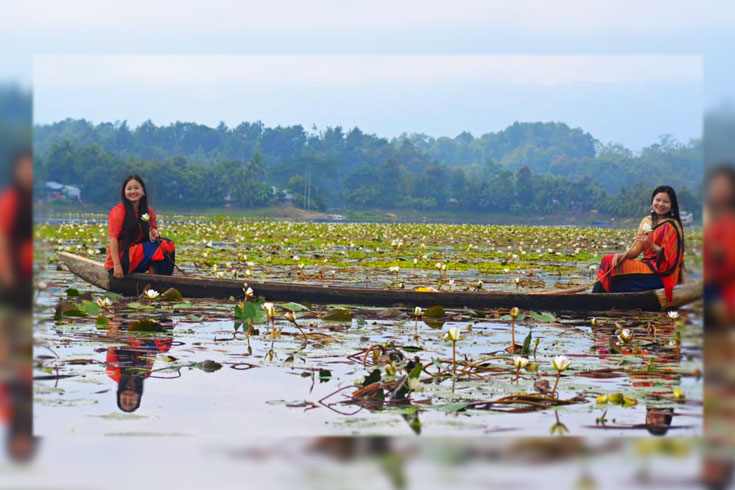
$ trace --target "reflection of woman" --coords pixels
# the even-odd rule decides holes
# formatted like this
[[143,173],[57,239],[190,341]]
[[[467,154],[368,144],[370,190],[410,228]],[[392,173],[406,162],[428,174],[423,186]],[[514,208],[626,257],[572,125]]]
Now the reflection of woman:
[[[683,277],[682,271],[684,248],[683,232],[675,190],[668,186],[661,186],[656,188],[652,194],[651,203],[652,207],[651,214],[643,219],[639,226],[635,242],[627,252],[607,255],[602,260],[593,292],[633,292],[664,288],[667,299],[671,300],[673,287],[682,281]],[[632,260],[638,257],[643,252],[643,260]]]
[[152,208],[148,206],[146,189],[142,178],[136,175],[130,175],[124,180],[121,191],[121,202],[112,209],[109,216],[109,247],[105,267],[112,276],[122,278],[124,274],[135,272],[144,272],[171,275],[174,267],[175,249],[173,242],[168,239],[160,237],[157,226],[156,216]]
[[3,292],[3,299],[13,306],[18,306],[20,300],[24,299],[23,304],[28,303],[31,295],[29,290],[32,273],[33,254],[32,247],[32,193],[33,163],[30,151],[23,151],[13,158],[11,172],[12,186],[0,194],[0,286]]
[[656,408],[646,407],[646,427],[649,433],[656,436],[662,436],[666,434],[671,426],[674,410],[673,408]]
[[143,391],[143,383],[145,378],[149,377],[157,354],[167,352],[172,344],[172,337],[159,339],[127,338],[128,347],[109,348],[107,352],[106,364],[109,377],[118,383],[117,394],[117,405],[120,410],[126,412],[132,412],[138,409],[140,405]]

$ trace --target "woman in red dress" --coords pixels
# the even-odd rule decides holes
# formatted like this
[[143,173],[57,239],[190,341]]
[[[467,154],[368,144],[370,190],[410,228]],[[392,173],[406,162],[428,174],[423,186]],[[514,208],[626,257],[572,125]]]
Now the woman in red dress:
[[143,272],[171,275],[174,267],[175,255],[174,243],[170,239],[160,237],[154,210],[148,206],[146,186],[139,175],[130,175],[123,182],[121,193],[121,202],[110,211],[109,220],[109,243],[108,254],[105,266],[111,276],[122,278],[126,273]]
[[[627,252],[606,255],[602,260],[593,292],[633,292],[664,288],[667,299],[671,301],[673,287],[684,279],[682,273],[684,249],[683,227],[680,220],[678,203],[674,189],[668,186],[660,186],[653,191],[651,201],[652,209],[650,215],[643,218],[639,226],[635,242]],[[634,260],[642,253],[644,257],[640,260]]]

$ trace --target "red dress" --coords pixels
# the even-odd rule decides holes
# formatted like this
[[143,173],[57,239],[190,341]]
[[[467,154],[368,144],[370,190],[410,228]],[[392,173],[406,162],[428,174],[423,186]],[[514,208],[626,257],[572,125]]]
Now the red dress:
[[[164,250],[171,257],[175,249],[173,241],[162,239],[157,242],[149,242],[147,237],[143,236],[142,228],[139,225],[139,231],[135,239],[131,241],[128,252],[129,263],[128,272],[133,272],[142,264],[147,264],[151,262],[162,262],[167,260]],[[122,245],[124,237],[123,225],[126,211],[124,205],[121,203],[112,208],[109,217],[109,228],[108,237],[117,239],[121,262],[123,257]],[[149,223],[151,228],[157,228],[156,214],[149,205],[148,210],[150,217]],[[109,270],[114,268],[114,263],[111,256],[111,252],[108,248],[107,258],[105,262],[105,268]],[[136,218],[139,216],[136,211]]]
[[11,259],[15,264],[6,264],[0,263],[0,269],[15,266],[18,274],[17,280],[30,281],[32,276],[33,262],[33,246],[32,237],[17,237],[19,225],[18,221],[20,201],[17,189],[11,188],[0,194],[0,233],[8,238],[6,240],[7,245],[10,249]]

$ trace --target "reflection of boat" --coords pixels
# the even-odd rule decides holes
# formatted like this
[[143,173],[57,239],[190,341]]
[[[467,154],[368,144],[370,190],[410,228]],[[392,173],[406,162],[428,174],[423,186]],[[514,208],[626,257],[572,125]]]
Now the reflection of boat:
[[[385,289],[274,282],[254,282],[248,281],[257,296],[263,296],[272,301],[291,301],[324,304],[356,304],[378,306],[401,304],[409,306],[425,306],[440,305],[448,307],[493,308],[509,308],[515,306],[520,308],[559,311],[596,311],[614,309],[664,310],[684,305],[702,298],[702,282],[692,282],[677,286],[674,290],[673,301],[667,302],[663,289],[645,292],[596,294],[588,293],[548,295],[532,293],[492,292],[485,291],[425,292],[403,289]],[[147,284],[159,291],[174,287],[186,298],[243,298],[243,281],[235,279],[216,279],[193,276],[164,276],[149,274],[131,274],[121,279],[110,278],[102,263],[62,251],[58,255],[71,272],[88,282],[103,289],[129,295],[139,295]]]

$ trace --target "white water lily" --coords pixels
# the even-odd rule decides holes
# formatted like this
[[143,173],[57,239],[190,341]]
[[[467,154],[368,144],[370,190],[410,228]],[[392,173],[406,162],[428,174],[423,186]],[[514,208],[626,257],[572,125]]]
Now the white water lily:
[[508,268],[504,268],[503,271],[506,275],[507,274],[510,272],[510,269]]
[[529,361],[528,359],[520,356],[514,356],[512,359],[513,364],[515,368],[519,370],[524,368],[528,365]]
[[437,262],[435,265],[435,267],[439,270],[441,269],[442,265],[440,262]]
[[145,222],[149,222],[151,218],[149,214],[147,213],[145,213],[140,216],[140,219]]
[[418,378],[408,378],[406,381],[406,386],[409,391],[419,392],[424,390],[424,386],[423,385]]
[[676,311],[675,311],[672,310],[667,312],[668,317],[673,320],[677,319],[679,317],[679,313]]
[[458,341],[460,338],[460,329],[457,327],[451,327],[447,333],[445,333],[444,338],[450,340],[454,342]]
[[152,289],[149,289],[144,292],[145,296],[149,299],[154,299],[161,295],[160,294],[158,291]]
[[266,313],[268,318],[271,319],[275,317],[275,308],[273,303],[267,302],[261,305],[263,309],[264,309]]
[[571,365],[571,361],[567,359],[565,355],[559,355],[554,358],[551,362],[552,366],[560,373],[568,369]]
[[296,318],[294,312],[290,311],[287,311],[284,316],[289,321],[293,323],[296,323]]
[[590,319],[590,323],[592,327],[596,327],[598,323],[598,322],[595,316]]
[[254,292],[252,288],[250,287],[245,288],[243,289],[244,293],[246,299],[254,295]]
[[512,307],[509,313],[512,318],[514,319],[518,317],[520,313],[520,311],[518,307]]
[[418,259],[416,258],[414,258],[413,261],[414,266],[417,265],[418,261]]
[[632,338],[632,332],[628,329],[624,329],[620,332],[619,337],[620,339],[625,342],[629,342]]
[[396,274],[399,272],[400,268],[399,266],[391,266],[389,269],[390,272]]
[[422,316],[423,312],[422,308],[417,306],[417,307],[414,308],[414,316],[418,317]]
[[521,278],[515,277],[514,280],[515,284],[518,285],[519,285],[521,280],[519,279]]
[[642,230],[644,234],[647,234],[651,233],[652,229],[650,223],[646,223],[642,226]]
[[106,308],[112,305],[112,303],[110,299],[106,297],[96,298],[95,302],[98,306],[102,308]]

